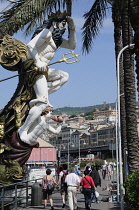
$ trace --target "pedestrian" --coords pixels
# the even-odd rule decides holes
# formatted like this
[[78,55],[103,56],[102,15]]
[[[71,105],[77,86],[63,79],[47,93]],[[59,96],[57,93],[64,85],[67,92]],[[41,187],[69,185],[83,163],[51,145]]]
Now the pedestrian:
[[68,190],[68,196],[69,206],[70,210],[76,210],[78,209],[77,202],[77,193],[79,189],[80,184],[80,180],[79,176],[75,174],[76,170],[75,167],[72,167],[70,171],[70,174],[67,175],[65,181],[66,182],[68,187],[67,192]]
[[112,170],[112,166],[111,166],[110,162],[108,162],[107,169],[108,180],[111,180]]
[[[44,209],[46,208],[47,204],[47,200],[49,199],[51,207],[51,210],[55,209],[54,208],[53,206],[52,193],[54,189],[53,185],[54,187],[54,184],[58,185],[57,184],[54,178],[51,174],[52,170],[51,172],[51,169],[48,168],[46,171],[46,175],[43,177],[42,181],[43,193],[44,205]],[[48,189],[48,184],[49,186],[51,185],[53,189]]]
[[[91,167],[92,171],[91,171],[90,175],[92,178],[95,184],[96,189],[98,187],[96,186],[101,186],[101,179],[99,173],[96,169],[95,166],[92,165]],[[94,199],[96,203],[99,203],[98,198],[97,196],[96,198],[95,190],[93,194],[92,201]]]
[[100,168],[101,167],[97,164],[95,164],[95,168],[98,172]]
[[86,170],[87,174],[89,174],[91,173],[91,166],[90,165],[86,165],[84,169],[85,172]]
[[82,173],[79,166],[77,165],[75,165],[75,167],[76,173],[75,171],[76,175],[77,175],[81,177],[82,177]]
[[104,163],[102,166],[102,176],[105,181],[107,169],[107,166],[105,162]]
[[92,190],[96,190],[96,188],[93,180],[91,176],[90,177],[87,171],[87,169],[86,171],[85,169],[84,174],[86,176],[82,177],[81,182],[81,186],[83,187],[83,191],[85,200],[85,206],[86,210],[90,210],[91,209],[92,195]]
[[67,182],[66,184],[65,179],[68,174],[67,168],[67,164],[63,164],[62,167],[64,167],[60,169],[61,171],[59,174],[58,186],[61,182],[61,187],[60,191],[62,199],[63,204],[62,207],[63,209],[65,207],[67,199]]

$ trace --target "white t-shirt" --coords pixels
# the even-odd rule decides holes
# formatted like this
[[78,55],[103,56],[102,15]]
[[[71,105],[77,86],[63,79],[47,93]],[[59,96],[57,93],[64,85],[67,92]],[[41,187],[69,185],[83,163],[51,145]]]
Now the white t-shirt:
[[59,176],[63,176],[64,173],[62,172],[65,171],[63,172],[67,172],[67,170],[63,170],[63,171],[62,170],[59,174]]
[[80,181],[79,176],[74,173],[71,173],[67,175],[65,179],[65,183],[66,182],[68,186],[76,186],[77,188],[78,184],[79,182],[80,184]]
[[102,170],[106,170],[107,169],[107,165],[105,164],[103,165],[102,166]]
[[110,173],[112,170],[112,169],[111,165],[109,165],[108,164],[107,169]]

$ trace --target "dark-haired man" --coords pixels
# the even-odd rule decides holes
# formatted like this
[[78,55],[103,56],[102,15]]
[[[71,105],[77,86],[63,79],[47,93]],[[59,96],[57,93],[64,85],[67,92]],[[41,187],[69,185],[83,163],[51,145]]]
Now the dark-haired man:
[[63,208],[64,208],[66,204],[67,196],[68,192],[67,194],[67,183],[65,181],[66,177],[68,174],[67,168],[67,164],[64,164],[62,165],[63,169],[59,174],[59,178],[58,183],[59,185],[61,182],[61,187],[60,191],[63,203],[62,209]]
[[[33,38],[27,45],[29,53],[29,58],[32,58],[35,64],[38,69],[38,71],[31,73],[33,74],[28,79],[28,86],[32,86],[35,92],[36,98],[30,101],[30,106],[31,108],[25,122],[22,127],[18,130],[20,137],[20,139],[26,143],[28,143],[28,132],[33,122],[40,116],[47,106],[51,106],[48,99],[48,95],[56,91],[66,83],[69,77],[68,73],[57,69],[52,69],[47,67],[50,62],[53,58],[58,47],[66,48],[71,50],[75,49],[76,43],[75,27],[73,19],[70,17],[66,17],[62,18],[54,18],[48,21],[48,23],[44,21],[44,26],[40,28]],[[64,33],[66,29],[65,27],[67,21],[69,31],[68,40],[62,38],[63,33]]]

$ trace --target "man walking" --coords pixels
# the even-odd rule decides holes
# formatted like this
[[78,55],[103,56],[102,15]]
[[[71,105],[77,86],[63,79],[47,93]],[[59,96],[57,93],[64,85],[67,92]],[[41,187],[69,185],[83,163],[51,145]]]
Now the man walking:
[[70,172],[72,172],[66,176],[65,182],[67,183],[68,189],[68,194],[69,206],[70,210],[76,210],[78,209],[77,204],[77,192],[79,188],[80,184],[80,180],[78,175],[75,174],[76,170],[75,167],[72,167]]
[[67,168],[67,164],[63,164],[61,168],[60,166],[60,170],[58,184],[62,183],[61,184],[61,189],[60,190],[63,203],[62,209],[63,208],[65,208],[67,197],[67,183],[65,181],[66,177],[68,174]]

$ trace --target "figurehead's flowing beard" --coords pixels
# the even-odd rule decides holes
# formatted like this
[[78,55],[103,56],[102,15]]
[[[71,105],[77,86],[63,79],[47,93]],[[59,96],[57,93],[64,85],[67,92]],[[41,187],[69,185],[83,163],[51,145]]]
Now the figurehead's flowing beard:
[[62,43],[62,35],[64,34],[65,30],[65,29],[60,30],[59,28],[55,28],[52,33],[52,37],[57,47],[58,48]]

